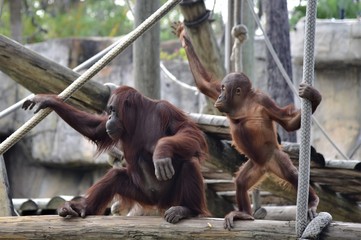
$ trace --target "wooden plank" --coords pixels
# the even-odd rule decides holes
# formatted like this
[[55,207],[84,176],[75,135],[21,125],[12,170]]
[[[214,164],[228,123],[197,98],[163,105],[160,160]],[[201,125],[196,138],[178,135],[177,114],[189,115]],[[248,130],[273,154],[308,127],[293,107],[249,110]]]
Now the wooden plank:
[[318,176],[319,177],[331,178],[338,179],[338,180],[348,178],[352,179],[356,179],[360,180],[361,178],[361,172],[360,172],[356,170],[340,169],[336,169],[318,168],[314,168],[312,169],[311,170],[311,178],[314,174],[314,177]]
[[334,168],[351,169],[360,169],[361,161],[359,160],[327,160],[325,161],[326,167],[330,168]]
[[209,187],[213,190],[217,192],[222,191],[230,191],[235,190],[235,184],[233,180],[215,179],[205,179],[205,183],[207,184],[207,187]]
[[207,114],[189,113],[190,118],[197,123],[200,129],[206,133],[216,135],[218,138],[230,140],[231,138],[229,128],[229,123],[227,118],[223,116],[213,115]]
[[[139,217],[109,216],[90,216],[84,219],[80,218],[64,219],[54,215],[52,216],[0,217],[0,235],[2,239],[65,239],[69,240],[74,239],[180,239],[276,239],[296,239],[295,232],[295,225],[294,221],[278,221],[266,220],[244,221],[236,221],[234,229],[230,231],[223,229],[223,219],[213,218],[197,218],[184,220],[176,224],[170,224],[160,217],[143,216]],[[333,222],[322,234],[322,239],[361,239],[361,224]]]
[[[348,179],[346,176],[345,178],[341,180],[340,178],[333,178],[335,179],[324,177],[320,177],[316,175],[311,174],[311,181],[316,183],[318,184],[325,185],[342,186],[345,188],[347,188],[350,186],[361,186],[360,181],[353,179]],[[332,171],[328,174],[333,174]]]

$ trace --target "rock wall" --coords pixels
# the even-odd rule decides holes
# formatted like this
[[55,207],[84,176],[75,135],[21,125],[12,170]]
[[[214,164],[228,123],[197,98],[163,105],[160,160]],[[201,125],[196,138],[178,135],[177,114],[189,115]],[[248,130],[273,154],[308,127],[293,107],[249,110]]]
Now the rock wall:
[[[58,194],[77,195],[82,193],[100,176],[109,168],[107,161],[107,155],[103,154],[99,156],[95,156],[95,146],[68,126],[53,113],[35,128],[21,141],[5,154],[5,159],[11,186],[14,197],[51,197]],[[316,47],[315,86],[320,90],[323,96],[323,100],[315,116],[338,146],[348,155],[353,154],[353,159],[361,159],[361,148],[352,151],[361,141],[361,110],[360,106],[361,90],[361,24],[357,21],[330,21],[320,20],[317,22]],[[85,39],[58,39],[27,46],[37,52],[70,68],[75,67],[107,46],[116,39],[92,38]],[[162,73],[161,86],[161,96],[187,112],[199,112],[202,106],[203,96],[176,84]],[[93,79],[104,83],[108,82],[133,86],[132,50],[129,48],[114,60]],[[4,109],[31,93],[0,72],[0,110]],[[294,81],[297,85],[302,79],[303,41],[304,33],[304,22],[301,21],[291,35]],[[267,75],[265,68],[265,46],[262,38],[257,38],[255,42],[255,85],[265,90]],[[33,113],[24,111],[20,109],[0,120],[0,138],[4,139],[23,124]],[[171,73],[184,82],[193,85],[193,79],[187,63],[179,60],[163,62]],[[318,128],[314,126],[312,144],[328,158],[342,158],[327,141]],[[166,45],[167,52],[180,47],[178,41]]]

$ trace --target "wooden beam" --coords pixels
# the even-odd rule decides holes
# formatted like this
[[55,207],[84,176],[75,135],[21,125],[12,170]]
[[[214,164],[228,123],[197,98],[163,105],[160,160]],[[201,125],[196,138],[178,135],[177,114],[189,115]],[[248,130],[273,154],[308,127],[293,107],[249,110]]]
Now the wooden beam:
[[[40,55],[16,42],[4,36],[0,35],[0,70],[33,93],[51,93],[58,94],[71,84],[75,79],[79,77],[79,74],[66,67],[63,66]],[[83,108],[92,109],[100,112],[104,110],[111,91],[102,84],[90,80],[79,90],[75,92],[69,102],[75,105]]]
[[[223,229],[223,219],[211,218],[198,218],[184,220],[176,224],[167,223],[163,218],[146,216],[136,217],[112,216],[90,216],[84,219],[80,218],[64,219],[55,215],[51,216],[2,217],[0,217],[0,238],[17,239],[117,239],[222,239],[296,239],[294,221],[276,221],[266,220],[244,221],[236,221],[234,229],[230,231]],[[333,222],[327,227],[322,234],[322,239],[361,239],[361,224]]]

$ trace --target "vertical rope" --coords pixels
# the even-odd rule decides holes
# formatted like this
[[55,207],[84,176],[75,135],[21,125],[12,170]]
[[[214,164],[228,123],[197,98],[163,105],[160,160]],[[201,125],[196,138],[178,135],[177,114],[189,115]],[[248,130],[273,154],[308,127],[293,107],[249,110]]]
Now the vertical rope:
[[[169,0],[141,24],[129,34],[118,44],[112,49],[108,52],[97,62],[80,76],[70,85],[62,92],[58,96],[65,101],[77,90],[81,87],[90,79],[112,60],[119,54],[123,51],[130,45],[140,36],[160,19],[180,2],[182,0]],[[17,142],[28,132],[35,126],[43,120],[47,115],[51,113],[52,109],[45,109],[40,111],[4,141],[0,145],[0,155],[7,151],[11,147]]]
[[[298,237],[300,238],[307,225],[308,200],[309,196],[310,154],[310,140],[311,126],[312,106],[310,101],[302,98],[301,103],[302,108],[301,113],[301,125],[300,148],[299,171],[297,201],[296,226],[296,232]],[[303,78],[305,83],[312,85],[314,78],[314,51],[315,31],[315,27],[317,7],[317,0],[308,0],[307,2],[304,49],[303,70]]]

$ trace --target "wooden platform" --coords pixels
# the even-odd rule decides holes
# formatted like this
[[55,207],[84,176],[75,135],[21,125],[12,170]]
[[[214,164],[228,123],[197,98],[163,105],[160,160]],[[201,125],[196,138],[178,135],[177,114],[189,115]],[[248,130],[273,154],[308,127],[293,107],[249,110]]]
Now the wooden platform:
[[[177,224],[171,224],[159,217],[146,217],[92,216],[84,219],[78,218],[66,219],[56,216],[29,216],[25,217],[0,217],[0,239],[77,239],[220,239],[224,240],[231,239],[296,239],[294,221],[274,221],[266,220],[244,221],[237,221],[234,229],[230,231],[223,229],[223,219],[215,218],[208,218],[190,219],[184,220]],[[361,239],[361,224],[338,222],[334,222],[327,227],[322,234],[321,239]]]

